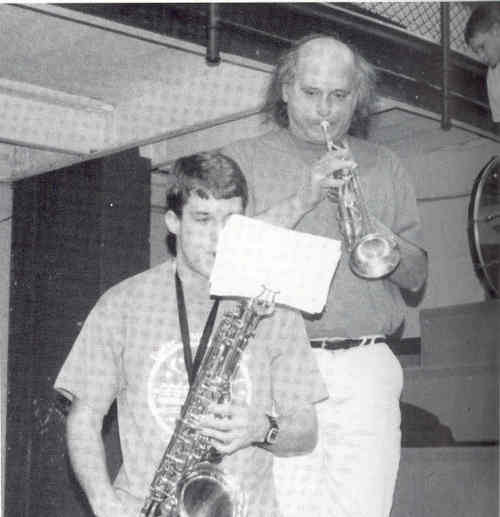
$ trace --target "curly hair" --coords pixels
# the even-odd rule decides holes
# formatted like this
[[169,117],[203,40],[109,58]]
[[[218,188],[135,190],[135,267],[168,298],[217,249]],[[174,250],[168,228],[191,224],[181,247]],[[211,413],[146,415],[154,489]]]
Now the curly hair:
[[[335,37],[322,34],[314,34],[303,37],[297,41],[279,57],[277,64],[274,70],[266,95],[266,100],[263,111],[281,127],[285,128],[289,126],[289,121],[286,103],[282,100],[282,86],[293,82],[296,74],[298,59],[300,51],[305,44],[316,39],[327,38],[338,41]],[[362,57],[360,53],[352,46],[346,45],[354,55],[355,79],[354,85],[357,90],[357,105],[351,123],[349,133],[366,136],[370,114],[371,114],[377,97],[376,92],[377,73],[374,67]]]
[[500,4],[497,2],[492,2],[490,3],[482,3],[473,10],[466,24],[464,31],[464,38],[467,45],[470,45],[471,40],[478,34],[488,32],[495,25],[500,25]]

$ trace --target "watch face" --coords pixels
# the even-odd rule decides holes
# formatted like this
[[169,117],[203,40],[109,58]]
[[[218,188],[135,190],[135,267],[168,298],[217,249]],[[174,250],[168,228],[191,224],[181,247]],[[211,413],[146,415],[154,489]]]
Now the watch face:
[[274,444],[276,441],[278,436],[279,430],[277,427],[274,427],[270,429],[266,438],[266,442],[269,444]]

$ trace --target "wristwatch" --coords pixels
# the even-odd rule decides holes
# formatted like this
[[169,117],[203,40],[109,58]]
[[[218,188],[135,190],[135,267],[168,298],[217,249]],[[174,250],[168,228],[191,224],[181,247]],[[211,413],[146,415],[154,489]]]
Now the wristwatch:
[[278,437],[279,431],[279,426],[276,418],[266,413],[269,423],[269,428],[264,438],[263,445],[272,445],[276,443]]

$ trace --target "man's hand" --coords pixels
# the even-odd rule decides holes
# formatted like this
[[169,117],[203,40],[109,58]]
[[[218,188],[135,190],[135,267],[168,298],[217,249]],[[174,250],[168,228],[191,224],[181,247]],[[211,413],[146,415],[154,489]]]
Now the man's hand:
[[423,287],[426,281],[428,273],[428,259],[426,251],[417,246],[399,235],[394,233],[379,220],[371,215],[370,220],[372,225],[376,231],[389,238],[398,245],[401,258],[399,265],[387,278],[400,287],[414,293],[418,293]]
[[205,435],[211,438],[213,447],[221,454],[230,454],[240,449],[250,446],[253,442],[262,441],[267,430],[268,426],[268,420],[264,414],[255,414],[247,405],[236,402],[231,403],[219,404],[214,403],[210,405],[207,413],[199,418],[199,429]]
[[139,499],[128,493],[121,490],[118,490],[117,492],[123,508],[125,508],[125,512],[120,515],[116,514],[119,517],[137,517],[140,513],[144,504],[145,500],[147,494],[144,494],[144,498]]
[[94,515],[97,517],[136,517],[140,514],[144,501],[140,500],[125,492],[121,491],[119,494],[102,503],[99,507],[94,509]]
[[123,491],[118,492],[114,491],[107,499],[100,500],[98,505],[93,508],[96,517],[135,517],[139,514],[143,504],[143,501],[141,501],[129,494]]
[[342,150],[330,151],[313,164],[309,171],[305,175],[305,182],[297,193],[297,197],[305,212],[312,209],[331,192],[341,186],[345,180],[335,173],[344,169],[352,169],[357,166],[356,162],[352,159],[351,151],[347,149],[340,149]]

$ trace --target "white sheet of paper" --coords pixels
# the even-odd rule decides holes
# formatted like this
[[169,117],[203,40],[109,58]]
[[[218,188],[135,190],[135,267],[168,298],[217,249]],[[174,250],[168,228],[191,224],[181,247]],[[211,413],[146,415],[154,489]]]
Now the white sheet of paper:
[[245,216],[233,215],[228,220],[219,238],[215,263],[210,279],[212,296],[235,296],[252,298],[262,292],[262,286],[279,293],[275,297],[276,303],[287,305],[309,313],[320,313],[325,305],[331,281],[336,270],[341,253],[341,245],[340,241],[282,228]]

